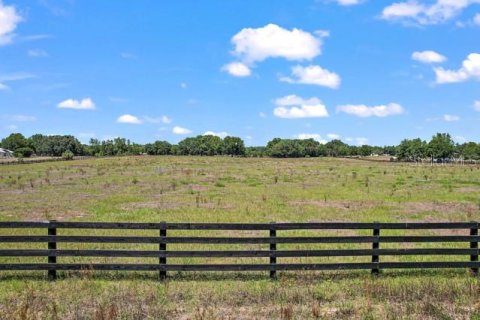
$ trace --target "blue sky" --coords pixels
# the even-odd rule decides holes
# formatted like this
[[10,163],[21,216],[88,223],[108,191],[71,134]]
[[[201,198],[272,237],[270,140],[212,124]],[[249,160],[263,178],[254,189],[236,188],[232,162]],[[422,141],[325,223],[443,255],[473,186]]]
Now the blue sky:
[[248,145],[262,145],[274,137],[293,138],[314,138],[322,142],[339,137],[350,144],[394,145],[404,138],[420,137],[428,140],[435,132],[450,132],[458,142],[480,140],[480,0],[398,0],[394,1],[352,0],[239,1],[235,0],[183,1],[159,1],[29,0],[22,1],[0,0],[0,138],[17,131],[29,136],[36,133],[51,134],[73,134],[86,143],[91,137],[106,139],[120,136],[142,143],[160,140],[176,142],[187,137],[209,132],[222,136],[228,134],[242,137]]

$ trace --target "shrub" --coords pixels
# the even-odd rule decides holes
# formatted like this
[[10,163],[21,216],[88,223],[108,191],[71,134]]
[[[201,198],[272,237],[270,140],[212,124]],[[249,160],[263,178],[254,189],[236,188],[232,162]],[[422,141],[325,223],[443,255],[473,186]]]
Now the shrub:
[[15,150],[14,155],[19,158],[28,158],[32,156],[33,152],[33,151],[31,148],[27,147],[23,147]]
[[73,160],[74,156],[73,152],[72,152],[69,150],[68,150],[62,153],[62,159],[65,160]]

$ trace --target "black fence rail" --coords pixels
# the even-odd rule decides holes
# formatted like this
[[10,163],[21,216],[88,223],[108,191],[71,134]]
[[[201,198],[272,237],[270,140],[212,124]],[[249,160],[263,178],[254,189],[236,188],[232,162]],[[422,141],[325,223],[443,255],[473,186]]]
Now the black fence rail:
[[[382,269],[469,268],[475,276],[480,268],[478,243],[480,239],[478,232],[479,222],[441,223],[270,223],[265,224],[199,223],[124,223],[90,222],[66,222],[49,221],[45,222],[0,222],[0,247],[8,244],[9,249],[0,249],[0,271],[15,270],[46,270],[50,279],[55,279],[59,270],[106,270],[129,271],[158,271],[163,280],[169,271],[269,271],[271,277],[275,279],[277,271],[298,270],[342,270],[369,269],[374,274],[378,274]],[[268,250],[206,250],[188,251],[168,250],[168,244],[268,244]],[[168,258],[196,258],[194,257],[211,258],[268,258],[270,263],[260,264],[174,264],[168,263]],[[158,250],[57,249],[59,243],[130,244],[158,244]],[[235,231],[266,231],[265,237],[168,236],[168,230]],[[131,236],[57,235],[58,229],[74,229],[83,230],[81,234],[88,234],[88,230],[158,230],[158,236]],[[57,263],[57,257],[158,258],[158,263]],[[281,232],[291,230],[371,230],[371,236],[278,236]],[[361,257],[370,256],[372,262],[310,263],[278,263],[277,258],[334,257]],[[370,249],[278,250],[278,246],[284,244],[369,244]],[[388,256],[457,256],[458,260],[426,262],[383,262],[381,257]],[[401,236],[381,235],[382,230],[457,230],[454,235],[407,235]],[[381,243],[390,244],[464,243],[466,247],[438,248],[381,248]],[[13,229],[46,229],[46,235],[4,235],[3,229],[9,231]],[[13,257],[45,257],[47,263],[2,263]],[[11,243],[47,243],[46,249],[11,249]]]

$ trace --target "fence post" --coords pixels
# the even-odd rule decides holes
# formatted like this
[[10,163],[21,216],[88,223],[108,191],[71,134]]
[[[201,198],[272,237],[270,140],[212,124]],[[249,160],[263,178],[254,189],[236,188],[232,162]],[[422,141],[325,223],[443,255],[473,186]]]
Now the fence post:
[[[470,248],[473,249],[477,249],[477,253],[470,256],[470,261],[473,262],[477,262],[479,261],[478,250],[478,241],[476,240],[470,242]],[[476,226],[470,229],[470,236],[478,236],[478,222],[473,222],[475,225]],[[477,267],[473,267],[472,266],[471,271],[473,275],[477,275],[479,270],[479,268]]]
[[[166,252],[167,248],[165,247],[167,246],[166,242],[167,230],[167,226],[165,221],[160,222],[160,240],[159,247],[160,253],[164,254],[159,258],[159,263],[161,267],[165,267],[167,263]],[[160,269],[159,276],[160,276],[160,280],[165,280],[167,275],[166,269]],[[163,237],[163,242],[162,240]]]
[[[48,232],[48,236],[56,236],[57,234],[57,230],[55,224],[56,220],[51,220],[49,221]],[[56,269],[50,269],[52,270],[48,270],[48,279],[51,280],[56,280],[57,276],[56,271]],[[48,254],[48,263],[54,265],[58,262],[57,261],[56,255],[52,254]],[[56,240],[50,241],[52,240],[49,240],[48,245],[48,250],[55,250],[57,249],[57,245]]]
[[[372,244],[372,250],[376,250],[379,249],[379,244],[380,238],[379,240],[380,233],[380,229],[377,225],[373,230],[373,236],[374,238]],[[374,253],[372,255],[372,263],[378,264],[376,266],[372,268],[371,273],[374,275],[378,275],[379,273],[379,269],[378,265],[379,261],[379,255]]]
[[[275,266],[277,262],[276,253],[277,248],[276,241],[276,230],[274,226],[275,222],[271,222],[270,230],[270,264],[271,266]],[[270,272],[270,278],[272,279],[276,279],[276,270],[271,269]]]

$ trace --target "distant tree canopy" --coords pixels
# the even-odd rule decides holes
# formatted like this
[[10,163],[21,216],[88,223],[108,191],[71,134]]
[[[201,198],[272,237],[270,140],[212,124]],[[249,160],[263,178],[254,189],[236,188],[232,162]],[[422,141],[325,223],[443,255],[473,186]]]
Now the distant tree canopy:
[[91,139],[88,144],[83,144],[72,135],[56,135],[48,136],[40,134],[36,134],[28,138],[19,133],[13,133],[1,140],[1,147],[12,150],[17,157],[28,157],[32,155],[43,156],[81,155],[104,156],[138,155],[142,154],[155,155],[186,155],[209,156],[223,155],[234,156],[287,158],[312,157],[319,157],[323,156],[338,157],[381,155],[395,156],[402,161],[431,161],[440,162],[449,161],[453,159],[480,160],[480,144],[473,142],[468,142],[461,144],[456,144],[448,133],[438,133],[428,142],[418,138],[402,140],[399,145],[379,147],[365,144],[360,146],[350,145],[338,139],[332,140],[324,144],[312,139],[289,139],[275,138],[268,142],[266,146],[246,147],[243,140],[238,137],[229,136],[222,138],[212,135],[201,135],[185,138],[177,144],[172,144],[166,141],[157,141],[143,145],[134,143],[124,138],[117,138],[106,140]]

